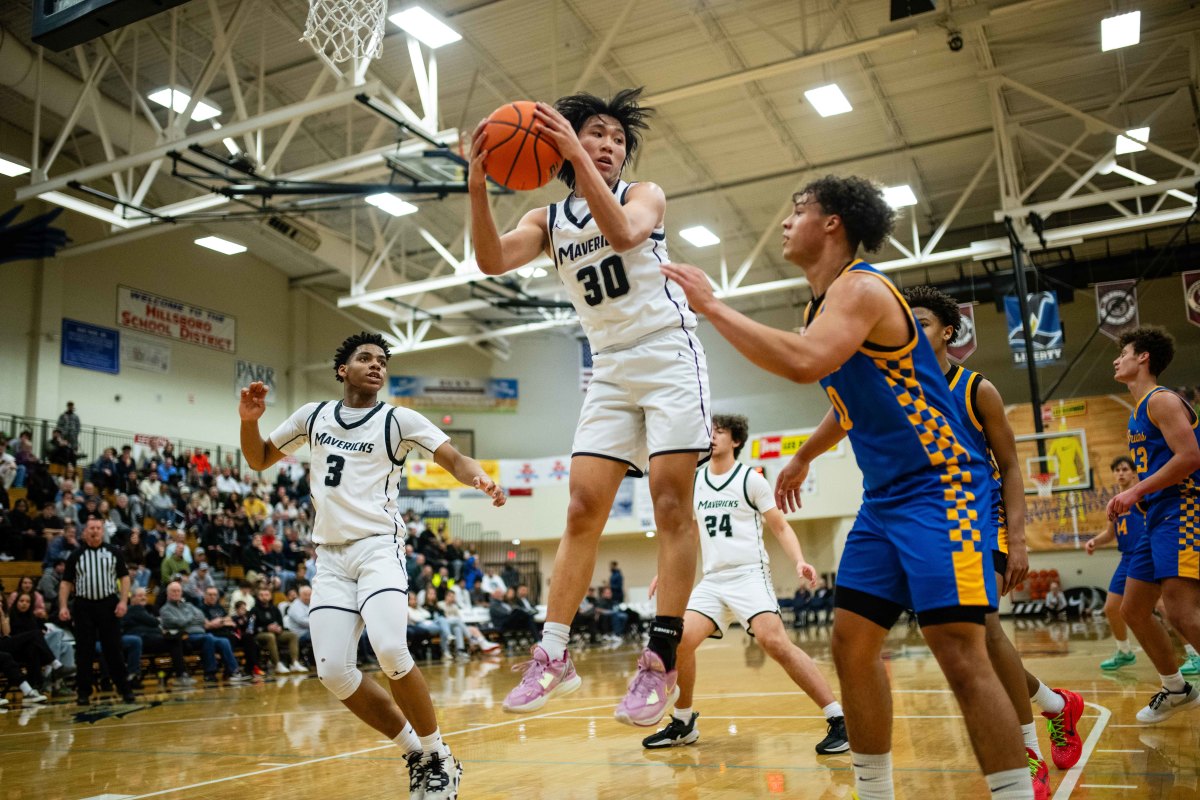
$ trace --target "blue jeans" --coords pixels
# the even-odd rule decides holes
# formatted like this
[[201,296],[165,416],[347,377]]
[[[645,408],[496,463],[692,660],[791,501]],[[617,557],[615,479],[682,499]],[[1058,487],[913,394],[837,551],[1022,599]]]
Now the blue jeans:
[[[127,675],[134,675],[140,673],[140,661],[143,650],[143,643],[139,636],[129,634],[121,634],[122,651],[125,657]],[[107,674],[107,666],[104,658],[100,658],[101,674]],[[101,654],[100,642],[96,642],[95,651],[97,655]]]
[[450,619],[444,616],[433,619],[432,623],[437,627],[440,638],[442,650],[448,652],[451,639],[453,639],[456,649],[461,652],[465,650],[464,641],[465,626],[461,619]]
[[217,666],[215,655],[219,654],[227,675],[233,674],[239,669],[229,640],[206,633],[189,633],[186,643],[189,648],[195,650],[199,648],[205,675],[216,674]]
[[143,566],[138,566],[133,576],[133,584],[134,588],[148,588],[149,581],[151,576],[150,570]]

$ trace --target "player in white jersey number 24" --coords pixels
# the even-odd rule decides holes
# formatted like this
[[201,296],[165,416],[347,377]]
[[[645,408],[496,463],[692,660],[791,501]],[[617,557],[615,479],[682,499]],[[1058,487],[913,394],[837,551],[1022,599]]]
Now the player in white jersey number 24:
[[[361,333],[347,338],[333,357],[336,379],[345,385],[342,400],[303,405],[264,440],[257,425],[265,409],[266,387],[258,381],[240,391],[241,446],[249,467],[261,471],[308,443],[312,465],[313,536],[319,565],[314,578],[310,617],[314,654],[320,681],[356,716],[403,748],[408,767],[410,797],[425,800],[456,799],[462,768],[442,740],[428,687],[407,648],[407,576],[404,559],[404,527],[398,505],[403,466],[409,451],[418,446],[432,453],[435,461],[462,482],[488,494],[496,507],[505,504],[505,494],[474,459],[459,453],[444,433],[415,412],[381,403],[377,396],[386,383],[389,354],[385,340],[378,334]],[[389,692],[356,668],[357,645],[364,626],[388,683]]]
[[[775,504],[773,492],[763,475],[736,460],[748,437],[748,421],[743,415],[714,415],[711,461],[696,472],[694,501],[703,565],[703,578],[692,591],[685,614],[683,638],[677,652],[679,697],[666,727],[642,741],[645,748],[660,748],[691,744],[699,740],[698,716],[692,707],[696,670],[695,650],[707,638],[722,638],[732,618],[737,620],[823,712],[828,726],[825,737],[816,745],[817,754],[845,753],[849,748],[842,708],[833,695],[830,686],[811,658],[788,637],[783,626],[763,538],[763,521],[769,526],[793,565],[802,584],[817,582],[817,572],[805,560],[795,533]],[[652,596],[656,588],[657,577],[649,589]]]

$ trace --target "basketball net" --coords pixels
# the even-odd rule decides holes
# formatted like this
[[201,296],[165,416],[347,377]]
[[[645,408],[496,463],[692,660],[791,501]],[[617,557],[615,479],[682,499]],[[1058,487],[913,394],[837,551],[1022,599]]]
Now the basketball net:
[[384,21],[387,9],[387,0],[309,0],[310,5],[302,41],[308,41],[315,51],[336,63],[353,60],[358,61],[374,59],[380,55],[384,29]]
[[1054,475],[1049,473],[1040,473],[1033,476],[1037,492],[1038,497],[1043,498],[1047,498],[1052,497],[1054,480]]

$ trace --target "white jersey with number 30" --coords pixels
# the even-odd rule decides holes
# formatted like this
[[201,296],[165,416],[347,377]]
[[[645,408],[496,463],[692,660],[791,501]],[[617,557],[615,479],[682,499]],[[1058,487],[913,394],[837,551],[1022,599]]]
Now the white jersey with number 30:
[[763,474],[738,462],[731,471],[716,476],[710,472],[710,464],[697,469],[694,490],[694,507],[700,531],[704,575],[719,571],[751,566],[767,567],[769,560],[763,540],[762,527],[763,515],[776,507],[772,490]]
[[448,440],[447,435],[411,409],[389,406],[381,402],[369,408],[347,408],[339,401],[305,404],[269,435],[270,441],[284,453],[291,454],[307,443],[311,449],[310,484],[315,515],[312,538],[317,545],[341,545],[376,535],[403,536],[404,528],[398,503],[403,464],[410,450],[418,445],[431,453]]
[[[548,207],[547,224],[553,259],[568,296],[575,309],[593,352],[625,348],[655,333],[668,329],[695,329],[696,319],[681,288],[662,274],[658,266],[668,261],[664,227],[658,226],[647,239],[628,251],[617,253],[602,233],[590,212],[587,200],[573,195]],[[623,206],[632,184],[620,180],[613,191]]]

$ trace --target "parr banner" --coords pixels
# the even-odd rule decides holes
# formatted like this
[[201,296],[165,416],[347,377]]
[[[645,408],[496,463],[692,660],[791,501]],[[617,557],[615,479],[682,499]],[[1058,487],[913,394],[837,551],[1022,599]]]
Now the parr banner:
[[125,286],[118,286],[117,311],[117,323],[122,327],[133,330],[229,353],[236,352],[236,318],[227,314]]
[[[445,489],[459,489],[466,488],[455,477],[433,461],[421,460],[407,461],[405,470],[407,474],[408,490]],[[491,480],[502,485],[500,462],[496,460],[479,460],[480,465]]]
[[[1028,295],[1029,326],[1032,339],[1034,360],[1037,367],[1058,362],[1062,357],[1064,341],[1057,297],[1051,290]],[[1014,294],[1004,298],[1009,340],[1014,365],[1025,365],[1026,357],[1023,328],[1021,323],[1018,299]]]
[[974,319],[974,305],[968,303],[958,305],[962,321],[953,340],[949,344],[947,350],[949,357],[960,364],[971,356],[977,349],[976,330]]
[[275,405],[278,401],[278,393],[275,368],[238,359],[236,363],[235,372],[235,396],[240,397],[240,391],[251,383],[259,380],[269,389],[265,399],[266,405]]
[[1098,321],[1100,325],[1100,332],[1114,341],[1118,340],[1123,332],[1139,327],[1139,316],[1136,287],[1137,280],[1122,280],[1095,284]]
[[1200,326],[1200,270],[1196,270],[1182,273],[1185,307],[1188,320],[1191,324]]
[[405,376],[390,376],[389,391],[393,404],[416,409],[429,409],[471,411],[493,411],[516,412],[519,395],[518,380],[513,378],[472,378]]

